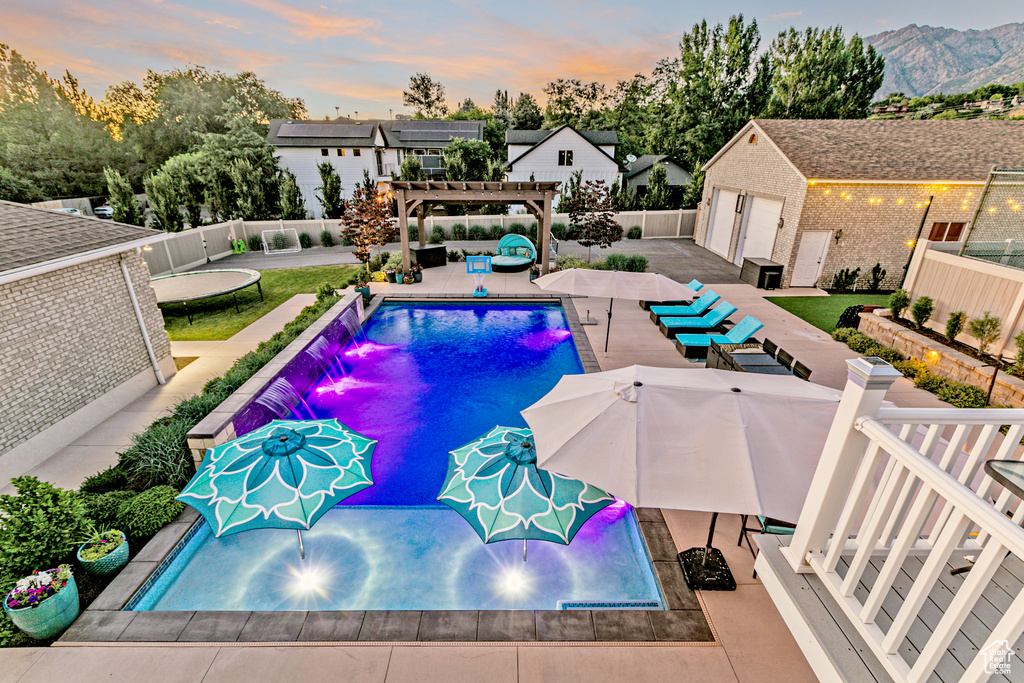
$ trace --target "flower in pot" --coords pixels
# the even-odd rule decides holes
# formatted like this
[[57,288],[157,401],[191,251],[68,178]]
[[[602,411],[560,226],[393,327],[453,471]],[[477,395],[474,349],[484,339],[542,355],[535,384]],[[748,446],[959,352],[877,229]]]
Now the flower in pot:
[[422,270],[423,270],[422,266],[418,264],[414,264],[412,267],[412,271],[413,277],[415,282],[422,282]]
[[539,266],[535,265],[530,268],[529,273],[529,278],[531,282],[540,276],[540,270]]
[[396,269],[386,269],[385,274],[388,283],[396,283]]
[[113,573],[121,569],[128,562],[129,548],[126,537],[120,530],[109,530],[101,533],[95,533],[78,549],[77,558],[87,572],[102,576]]
[[70,566],[65,564],[53,569],[38,571],[17,581],[15,588],[8,593],[4,599],[3,606],[5,611],[16,626],[28,635],[37,639],[50,638],[60,633],[74,621],[79,612],[79,593]]

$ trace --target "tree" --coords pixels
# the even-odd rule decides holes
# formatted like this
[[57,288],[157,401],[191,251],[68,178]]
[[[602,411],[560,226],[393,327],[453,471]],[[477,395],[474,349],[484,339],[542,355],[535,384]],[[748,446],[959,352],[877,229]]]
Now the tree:
[[600,110],[606,102],[608,97],[605,86],[597,82],[585,83],[577,79],[557,79],[544,86],[544,92],[547,97],[547,104],[544,111],[544,127],[553,128],[566,124],[582,129],[591,128],[601,117]]
[[533,96],[528,93],[521,93],[511,110],[511,114],[512,128],[520,130],[536,130],[541,128],[543,121],[543,115]]
[[301,191],[297,184],[295,175],[288,170],[284,170],[279,177],[281,204],[280,211],[282,220],[306,220],[308,216]]
[[486,142],[479,140],[468,140],[464,138],[452,138],[449,146],[442,151],[445,170],[445,179],[451,181],[480,181],[489,179],[490,172],[491,150]]
[[345,212],[345,202],[342,196],[342,187],[340,178],[331,163],[326,161],[318,164],[318,170],[321,180],[321,184],[317,198],[321,206],[325,218],[334,219],[342,218]]
[[358,260],[367,265],[367,279],[370,275],[368,266],[372,247],[387,244],[397,236],[398,232],[392,221],[391,203],[384,194],[378,193],[374,187],[368,187],[364,183],[356,187],[351,200],[347,203],[342,219],[342,236],[347,243],[354,246],[354,254]]
[[414,155],[406,155],[402,162],[400,169],[399,179],[403,181],[422,181],[427,179],[426,174],[423,170],[418,157]]
[[570,227],[576,241],[588,250],[587,261],[589,265],[591,251],[589,247],[596,245],[605,248],[622,239],[622,229],[613,218],[615,212],[608,189],[603,180],[594,181],[588,180],[578,187],[574,196],[570,198],[568,207]]
[[668,185],[666,167],[660,163],[655,163],[649,172],[648,177],[647,191],[642,200],[642,206],[644,210],[665,210],[670,208],[670,190]]
[[867,118],[872,98],[883,80],[884,60],[870,45],[865,49],[862,39],[856,34],[847,42],[840,27],[826,29],[808,28],[801,34],[792,28],[787,32],[780,33],[769,49],[773,64],[772,93],[767,105],[766,115],[775,118],[796,118],[809,119],[832,118]]
[[177,185],[179,199],[185,210],[187,221],[191,227],[198,227],[202,222],[202,208],[205,192],[203,161],[201,155],[193,153],[174,156],[164,164],[161,170],[170,175]]
[[445,88],[440,82],[432,80],[428,73],[417,73],[410,78],[409,90],[403,92],[403,101],[405,106],[414,111],[417,118],[441,118],[447,114],[448,109],[444,100],[445,96]]
[[180,209],[181,202],[177,184],[170,174],[162,171],[146,178],[144,184],[147,196],[154,209],[154,227],[169,232],[180,232],[183,227],[183,219]]
[[492,108],[492,113],[495,121],[500,125],[503,130],[510,128],[512,125],[511,105],[507,92],[499,89],[495,92],[494,102]]
[[112,220],[119,222],[139,226],[145,225],[145,219],[143,210],[136,198],[133,189],[126,179],[116,170],[107,167],[104,172],[107,185],[108,201],[113,211]]
[[466,113],[470,112],[478,108],[471,97],[466,97],[459,106],[459,111]]
[[279,185],[277,173],[255,164],[246,158],[239,158],[234,160],[228,170],[235,191],[235,201],[234,216],[246,220],[268,220],[279,216]]
[[10,201],[22,203],[29,203],[42,200],[44,195],[31,182],[18,177],[13,172],[6,168],[0,166],[0,200]]
[[617,131],[619,144],[616,148],[616,157],[621,163],[630,154],[637,156],[647,153],[646,128],[650,125],[651,107],[654,90],[652,81],[642,74],[638,74],[628,81],[620,81],[609,98],[611,106],[604,114],[604,121],[597,128]]

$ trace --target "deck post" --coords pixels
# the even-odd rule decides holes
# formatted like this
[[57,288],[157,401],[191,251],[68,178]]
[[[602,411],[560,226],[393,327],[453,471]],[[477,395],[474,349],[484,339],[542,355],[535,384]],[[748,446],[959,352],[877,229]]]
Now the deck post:
[[848,368],[848,379],[833,422],[789,547],[781,549],[795,572],[811,573],[807,559],[808,553],[821,553],[836,522],[868,442],[868,438],[853,426],[860,416],[876,416],[887,390],[901,374],[888,363],[879,359],[863,357],[846,361]]
[[411,267],[410,247],[408,229],[408,214],[409,208],[406,201],[406,194],[404,190],[398,189],[396,193],[397,206],[399,211],[399,226],[402,254],[403,272],[408,272]]
[[546,191],[543,203],[541,218],[539,225],[539,235],[540,267],[541,275],[545,275],[549,273],[550,261],[550,234],[552,219],[552,206],[554,198],[554,191]]
[[425,208],[423,203],[417,209],[417,216],[418,236],[419,246],[421,247],[425,246],[426,241],[425,218]]

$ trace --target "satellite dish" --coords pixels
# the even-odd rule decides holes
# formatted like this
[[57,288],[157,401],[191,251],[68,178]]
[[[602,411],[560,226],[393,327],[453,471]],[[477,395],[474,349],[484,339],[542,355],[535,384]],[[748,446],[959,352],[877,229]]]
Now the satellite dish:
[[634,163],[637,159],[636,155],[629,154],[626,158],[629,163]]

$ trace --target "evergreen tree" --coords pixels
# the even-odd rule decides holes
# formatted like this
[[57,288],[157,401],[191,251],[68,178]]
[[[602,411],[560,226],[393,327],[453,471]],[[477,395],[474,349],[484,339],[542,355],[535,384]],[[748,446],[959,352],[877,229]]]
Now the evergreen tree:
[[427,179],[426,174],[423,170],[419,158],[413,155],[406,155],[401,165],[400,170],[399,179],[403,181],[422,181]]
[[541,111],[534,98],[528,93],[522,93],[518,98],[511,110],[511,114],[512,128],[520,130],[535,130],[540,129],[543,122],[543,116]]
[[282,220],[306,220],[308,216],[301,191],[297,184],[295,175],[289,171],[285,170],[279,175],[281,205],[280,212]]
[[184,221],[180,208],[181,202],[177,183],[168,172],[161,171],[144,179],[144,185],[148,199],[154,209],[154,227],[169,232],[181,232]]
[[670,208],[670,190],[668,185],[666,167],[660,163],[655,163],[649,172],[648,177],[647,191],[642,200],[642,206],[644,210],[665,210]]
[[202,221],[202,206],[205,194],[205,187],[203,179],[202,157],[195,153],[189,153],[174,156],[164,164],[161,170],[169,175],[177,183],[178,195],[187,217],[187,221],[191,227],[198,227]]
[[145,226],[145,218],[143,210],[136,198],[133,189],[126,179],[116,170],[108,168],[104,170],[107,187],[108,201],[113,211],[113,221],[139,226]]
[[340,178],[331,163],[326,161],[318,164],[318,170],[321,180],[321,185],[318,189],[319,193],[317,198],[321,206],[324,217],[331,219],[338,219],[343,216],[345,209],[345,203],[342,197],[342,187]]

